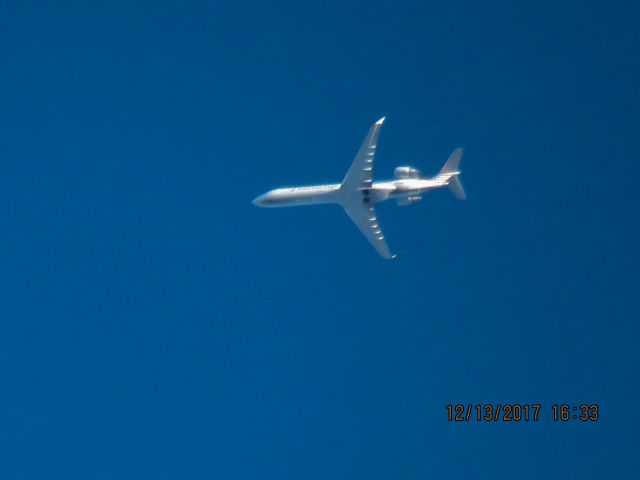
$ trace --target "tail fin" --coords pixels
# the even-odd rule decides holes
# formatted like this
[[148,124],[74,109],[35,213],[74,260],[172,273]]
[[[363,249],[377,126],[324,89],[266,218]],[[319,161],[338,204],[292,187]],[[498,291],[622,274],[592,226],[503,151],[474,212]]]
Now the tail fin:
[[451,173],[455,174],[451,178],[448,185],[450,189],[455,197],[462,200],[466,199],[466,194],[459,177],[460,172],[459,167],[463,152],[463,148],[456,148],[451,154],[447,161],[442,168],[439,174],[447,174]]

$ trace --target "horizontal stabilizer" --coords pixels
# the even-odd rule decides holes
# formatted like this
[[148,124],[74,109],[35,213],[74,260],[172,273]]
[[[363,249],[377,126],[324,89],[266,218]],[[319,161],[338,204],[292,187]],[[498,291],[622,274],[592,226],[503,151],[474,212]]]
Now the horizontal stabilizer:
[[463,153],[463,148],[456,148],[451,154],[447,161],[444,165],[439,173],[442,174],[457,172],[459,172],[460,161],[462,157]]
[[460,163],[463,153],[463,148],[456,148],[451,154],[439,173],[439,175],[446,175],[445,179],[448,179],[448,186],[455,197],[462,200],[467,198],[462,184],[459,177],[460,173]]
[[451,191],[456,198],[464,201],[467,197],[460,179],[457,175],[450,179],[450,183],[448,185]]

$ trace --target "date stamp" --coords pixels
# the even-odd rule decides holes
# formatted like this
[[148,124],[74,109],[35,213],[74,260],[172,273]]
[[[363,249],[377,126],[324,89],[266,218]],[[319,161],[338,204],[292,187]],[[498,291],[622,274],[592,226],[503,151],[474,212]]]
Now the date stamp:
[[536,422],[550,414],[550,418],[555,422],[567,422],[571,421],[586,422],[594,422],[599,421],[600,409],[598,404],[581,404],[577,405],[565,404],[553,404],[550,409],[544,408],[542,403],[518,404],[448,404],[446,408],[448,422]]

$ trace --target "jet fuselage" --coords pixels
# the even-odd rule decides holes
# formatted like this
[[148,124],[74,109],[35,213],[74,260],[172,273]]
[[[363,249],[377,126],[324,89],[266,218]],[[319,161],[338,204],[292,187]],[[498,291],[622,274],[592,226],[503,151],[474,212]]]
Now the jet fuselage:
[[[274,189],[256,198],[252,203],[257,206],[273,208],[279,207],[304,206],[318,204],[341,203],[347,194],[351,195],[354,193],[340,191],[341,184],[328,184],[324,185],[316,185]],[[363,199],[368,198],[367,203],[373,204],[390,199],[418,195],[424,192],[447,186],[453,177],[460,174],[458,172],[453,172],[438,175],[429,179],[417,178],[398,179],[378,182],[374,182],[370,188],[360,188]]]

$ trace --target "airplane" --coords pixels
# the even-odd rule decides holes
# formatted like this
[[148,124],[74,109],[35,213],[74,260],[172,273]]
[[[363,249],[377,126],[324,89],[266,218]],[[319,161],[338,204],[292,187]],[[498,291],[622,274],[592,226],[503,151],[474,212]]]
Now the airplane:
[[257,197],[252,203],[261,207],[285,207],[324,204],[340,204],[348,215],[381,257],[385,259],[393,259],[397,255],[392,255],[381,229],[374,204],[394,198],[399,206],[406,206],[420,201],[424,192],[448,186],[455,197],[462,200],[467,198],[460,177],[459,165],[463,152],[462,148],[455,149],[437,175],[430,178],[424,178],[419,170],[411,166],[400,166],[394,169],[394,180],[373,182],[373,164],[380,130],[385,120],[385,116],[372,125],[341,184],[317,185],[275,189]]

